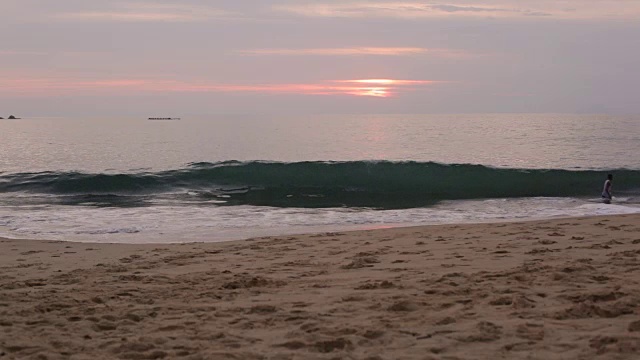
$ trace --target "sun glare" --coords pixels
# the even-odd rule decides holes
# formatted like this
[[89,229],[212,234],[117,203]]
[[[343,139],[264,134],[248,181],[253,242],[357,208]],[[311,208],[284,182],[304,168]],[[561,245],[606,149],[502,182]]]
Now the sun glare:
[[362,88],[356,88],[348,94],[359,96],[380,97],[391,97],[390,89],[385,87],[364,87]]
[[354,80],[338,80],[334,82],[345,83],[368,84],[385,85],[389,86],[412,85],[429,84],[434,83],[434,81],[416,80],[408,80],[386,79],[358,79]]
[[372,79],[337,80],[332,81],[336,83],[359,85],[368,85],[365,87],[345,87],[346,94],[358,96],[380,97],[381,98],[392,97],[397,90],[409,90],[413,87],[415,89],[422,85],[434,84],[434,81],[418,80],[400,80],[394,79],[374,78]]

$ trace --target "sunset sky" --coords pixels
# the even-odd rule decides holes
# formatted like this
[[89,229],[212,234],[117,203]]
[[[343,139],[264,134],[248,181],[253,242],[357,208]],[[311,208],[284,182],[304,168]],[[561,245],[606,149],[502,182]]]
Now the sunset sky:
[[230,113],[454,113],[497,112],[640,113],[640,0],[525,0],[409,1],[197,0],[170,1],[24,0],[1,0],[0,5],[0,116],[14,114],[26,116],[105,115],[180,115]]

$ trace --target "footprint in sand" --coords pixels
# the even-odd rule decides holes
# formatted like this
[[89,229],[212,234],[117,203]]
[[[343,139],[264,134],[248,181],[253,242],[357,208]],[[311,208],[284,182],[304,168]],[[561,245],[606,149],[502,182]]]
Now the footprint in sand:
[[526,323],[516,326],[516,336],[522,339],[535,341],[539,341],[544,340],[544,326],[542,325],[530,323]]
[[539,240],[538,243],[543,245],[547,245],[556,244],[557,242],[557,241],[546,239],[542,239],[544,240]]
[[441,326],[453,324],[457,322],[457,321],[455,318],[451,317],[446,317],[436,322],[435,324]]
[[20,255],[27,256],[25,255],[30,255],[45,252],[43,251],[35,251],[31,250],[33,251],[28,251],[20,253]]
[[600,318],[615,318],[624,315],[633,314],[635,310],[635,306],[632,304],[622,302],[618,302],[610,305],[606,304],[602,306],[587,302],[583,302],[555,314],[553,318],[558,320],[577,319]]
[[409,312],[413,311],[418,310],[419,306],[412,302],[407,300],[403,300],[395,303],[386,308],[388,311],[397,312]]
[[524,254],[531,255],[544,254],[558,251],[560,250],[554,250],[547,248],[535,248],[530,251],[529,251]]
[[639,321],[635,321],[629,324],[628,329],[629,332],[640,332],[640,319]]
[[384,289],[388,289],[396,287],[396,285],[392,282],[385,280],[384,281],[380,281],[372,282],[367,281],[367,282],[354,288],[356,290],[365,290]]
[[[624,337],[602,336],[596,336],[589,341],[589,346],[597,351],[595,352],[600,355],[610,352],[621,354],[627,354],[631,356],[635,353],[637,355],[640,348],[640,339],[633,337]],[[619,359],[623,357],[615,357]],[[625,356],[624,358],[629,358]]]
[[101,321],[103,322],[98,322],[93,325],[92,329],[97,332],[112,331],[117,329],[117,324],[107,321]]
[[476,333],[468,336],[458,337],[457,340],[463,342],[490,342],[495,341],[501,338],[502,332],[502,327],[495,324],[491,322],[485,321],[480,321],[476,326]]
[[365,256],[361,257],[358,257],[354,259],[351,263],[341,266],[342,269],[358,269],[368,267],[373,267],[375,263],[379,263],[380,262],[377,257],[373,256]]

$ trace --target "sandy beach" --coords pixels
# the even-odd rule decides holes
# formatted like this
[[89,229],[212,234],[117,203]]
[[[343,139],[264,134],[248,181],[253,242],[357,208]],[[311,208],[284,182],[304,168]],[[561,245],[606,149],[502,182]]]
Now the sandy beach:
[[0,359],[443,359],[637,359],[640,352],[640,215],[608,216],[494,224],[431,226],[263,238],[221,243],[197,243],[166,245],[124,245],[0,239]]

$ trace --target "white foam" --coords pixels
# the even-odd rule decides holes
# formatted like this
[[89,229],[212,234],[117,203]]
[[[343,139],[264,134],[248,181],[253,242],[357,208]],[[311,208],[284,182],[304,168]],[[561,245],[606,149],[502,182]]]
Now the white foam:
[[26,238],[97,242],[142,243],[156,243],[233,240],[251,237],[313,232],[372,228],[391,225],[409,225],[467,223],[562,217],[640,213],[639,205],[610,205],[569,198],[524,198],[520,199],[499,199],[468,201],[451,201],[427,208],[392,210],[381,210],[342,208],[321,209],[256,207],[252,206],[161,206],[130,208],[103,208],[80,206],[20,206],[0,207],[0,237]]

